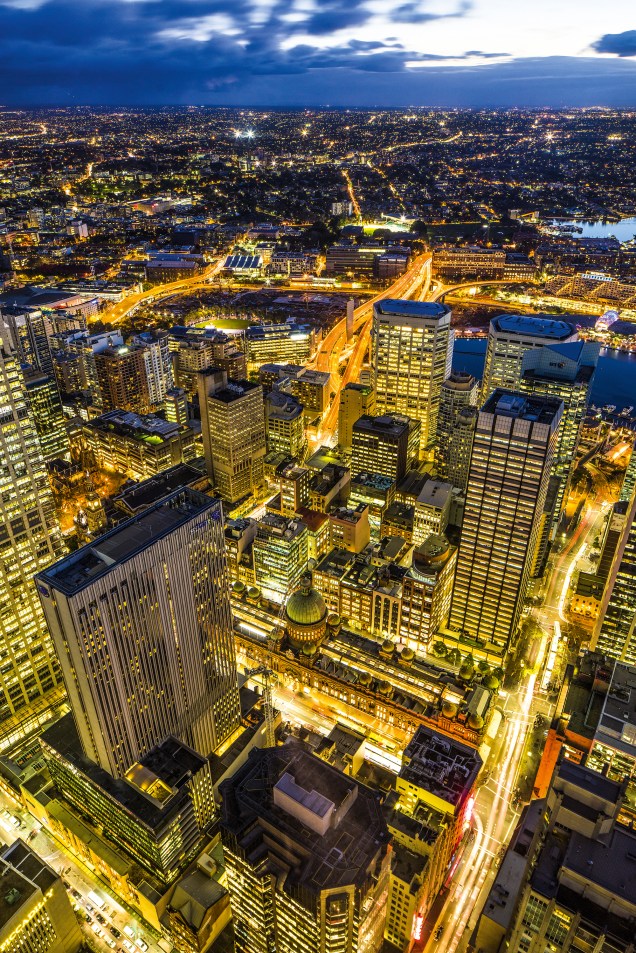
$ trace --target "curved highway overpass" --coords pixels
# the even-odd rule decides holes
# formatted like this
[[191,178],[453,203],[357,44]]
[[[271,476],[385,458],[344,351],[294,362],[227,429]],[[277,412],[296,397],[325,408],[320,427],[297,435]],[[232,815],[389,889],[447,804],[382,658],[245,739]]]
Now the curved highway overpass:
[[428,252],[415,258],[409,269],[385,290],[360,305],[354,312],[354,333],[359,332],[343,375],[339,378],[338,369],[343,350],[346,344],[346,316],[335,325],[320,344],[314,363],[315,369],[328,372],[332,375],[332,390],[336,393],[330,406],[326,412],[317,436],[319,441],[330,437],[336,432],[341,391],[349,382],[357,381],[368,345],[373,319],[373,307],[376,302],[390,298],[410,298],[423,287],[427,293],[430,284],[432,257]]

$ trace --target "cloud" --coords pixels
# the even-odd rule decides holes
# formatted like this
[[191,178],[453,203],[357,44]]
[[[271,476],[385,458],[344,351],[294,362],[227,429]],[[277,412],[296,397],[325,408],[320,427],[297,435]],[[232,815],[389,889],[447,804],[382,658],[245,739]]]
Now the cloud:
[[[403,73],[411,63],[425,62],[433,55],[404,48],[398,41],[342,39],[343,33],[373,22],[384,32],[386,24],[378,19],[371,0],[318,0],[312,5],[303,0],[233,0],[232,5],[223,0],[11,0],[0,0],[0,83],[6,103],[136,103],[204,101],[206,93],[242,85],[253,77],[299,75],[337,69],[353,69],[362,73]],[[462,15],[463,1],[459,0],[452,16]],[[422,3],[406,4],[421,11]],[[324,40],[334,34],[331,45]]]
[[414,24],[428,22],[433,20],[455,18],[463,16],[472,9],[472,3],[467,0],[463,0],[454,11],[444,14],[434,13],[426,9],[426,4],[421,2],[421,0],[409,0],[409,2],[403,3],[389,13],[390,21],[395,22]]
[[[328,102],[343,105],[455,105],[508,104],[571,104],[636,102],[632,65],[618,59],[544,59],[501,62],[508,54],[474,50],[447,57],[437,43],[423,48],[429,20],[466,16],[470,8],[464,0],[447,3],[445,14],[432,13],[427,1],[400,0],[392,12],[394,20],[421,24],[417,44],[391,34],[388,10],[380,16],[376,0],[225,0],[0,0],[0,89],[3,103],[14,105],[85,104],[89,105],[234,104],[320,105]],[[628,68],[619,74],[609,66]]]
[[636,56],[636,30],[631,30],[616,34],[605,34],[591,46],[596,52],[600,53],[613,54],[620,57],[629,57]]

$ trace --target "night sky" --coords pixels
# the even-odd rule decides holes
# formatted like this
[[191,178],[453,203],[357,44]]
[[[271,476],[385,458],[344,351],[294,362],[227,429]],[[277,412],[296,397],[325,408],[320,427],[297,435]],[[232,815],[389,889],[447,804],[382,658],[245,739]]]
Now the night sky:
[[289,106],[583,106],[587,105],[636,106],[636,4],[628,0],[487,0],[173,0],[0,0],[0,105],[140,105],[185,104]]

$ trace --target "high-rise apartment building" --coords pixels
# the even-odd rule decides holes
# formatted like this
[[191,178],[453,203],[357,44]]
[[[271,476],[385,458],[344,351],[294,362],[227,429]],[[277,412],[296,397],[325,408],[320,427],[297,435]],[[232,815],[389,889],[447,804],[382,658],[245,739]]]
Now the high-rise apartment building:
[[[108,348],[95,354],[95,362],[104,411],[125,410],[140,414],[150,413],[157,407],[151,400],[146,364],[146,357],[143,349],[123,346]],[[164,403],[165,389],[160,404]]]
[[64,551],[39,440],[29,404],[26,386],[17,359],[0,344],[0,541],[0,652],[2,659],[0,670],[0,744],[13,742],[18,734],[36,726],[37,720],[29,727],[30,714],[35,706],[46,711],[45,699],[60,701],[63,694],[58,665],[32,577],[59,558]]
[[439,478],[449,479],[455,485],[451,469],[451,455],[454,448],[453,442],[460,412],[466,408],[476,407],[478,400],[478,383],[472,375],[464,372],[452,371],[450,377],[443,382],[440,394],[440,400],[437,433],[436,462]]
[[276,452],[283,453],[301,462],[304,458],[307,447],[307,440],[305,430],[305,421],[302,403],[292,396],[277,390],[272,390],[267,397],[265,410],[266,416],[267,444],[268,452]]
[[48,625],[59,657],[82,747],[87,757],[115,776],[124,776],[130,767],[171,734],[206,756],[236,728],[240,719],[236,668],[229,601],[221,503],[193,490],[182,488],[39,574],[37,584]]
[[351,449],[353,426],[359,418],[366,415],[373,416],[375,412],[376,401],[374,389],[367,385],[350,382],[341,390],[338,420],[338,443],[344,449]]
[[51,340],[53,368],[60,392],[64,395],[72,395],[83,391],[95,412],[100,413],[105,405],[102,399],[101,384],[97,369],[97,356],[107,350],[123,347],[123,338],[114,332],[89,335],[85,330],[72,330],[55,334]]
[[449,626],[456,633],[477,641],[484,653],[494,656],[505,655],[516,632],[534,557],[563,407],[562,402],[552,397],[526,396],[497,389],[480,410],[475,431]]
[[600,553],[595,574],[604,584],[609,577],[618,547],[623,539],[626,524],[630,514],[630,501],[620,500],[614,503],[609,513],[600,547]]
[[28,399],[34,424],[36,428],[44,461],[48,461],[67,456],[69,452],[69,440],[60,396],[57,384],[53,376],[49,376],[38,371],[32,372],[24,371],[24,377]]
[[607,580],[597,622],[592,640],[592,647],[629,665],[636,665],[636,494],[632,499],[622,526],[621,536],[618,542]]
[[2,308],[1,319],[8,331],[12,350],[14,350],[21,364],[29,366],[33,371],[48,375],[53,374],[53,368],[50,344],[50,340],[54,330],[53,323],[49,314],[38,309],[26,306],[4,307]]
[[447,306],[434,302],[420,302],[405,300],[383,300],[374,306],[372,341],[372,368],[377,414],[401,414],[421,421],[420,448],[424,451],[435,443],[441,390],[443,382],[450,376],[453,350],[453,333],[451,329],[451,311]]
[[172,362],[169,347],[168,334],[164,331],[146,331],[135,335],[131,339],[131,345],[142,353],[143,357],[149,405],[155,410],[163,407],[167,391],[173,386],[173,373]]
[[199,374],[202,432],[208,471],[223,499],[232,504],[250,495],[263,483],[263,461],[266,454],[266,432],[263,393],[260,385],[246,381],[231,381],[219,387],[219,371]]
[[223,797],[222,837],[234,926],[236,950],[243,953],[336,953],[379,953],[383,943],[389,876],[389,835],[379,800],[373,791],[306,750],[293,738],[280,748],[252,749],[246,763],[221,786]]
[[292,465],[284,469],[280,476],[280,511],[282,516],[290,518],[295,516],[299,509],[306,506],[309,501],[311,481],[314,475],[312,471],[307,468]]
[[164,401],[164,413],[165,417],[169,422],[187,426],[189,419],[188,402],[187,395],[184,389],[179,387],[172,387],[167,390]]
[[476,406],[467,406],[460,409],[457,415],[454,427],[449,437],[447,446],[443,449],[444,461],[444,470],[447,474],[447,479],[456,487],[464,491],[467,487],[474,434],[479,411]]
[[253,553],[255,580],[258,585],[262,586],[268,596],[278,601],[283,601],[286,596],[298,587],[301,578],[306,571],[308,558],[308,529],[305,523],[297,519],[290,519],[268,512],[258,523],[256,536],[253,542]]
[[522,373],[523,358],[527,351],[548,346],[561,345],[578,341],[578,335],[575,324],[553,316],[507,314],[492,319],[489,328],[488,341],[482,381],[481,397],[484,402],[495,388],[518,391]]
[[354,475],[365,471],[379,473],[395,481],[400,480],[408,470],[410,462],[417,459],[419,455],[421,421],[396,414],[387,414],[380,416],[362,416],[352,426],[352,455],[351,468]]
[[415,545],[422,543],[432,534],[438,535],[443,534],[449,522],[453,486],[449,483],[430,479],[426,481],[416,500],[414,508],[413,534],[412,538]]
[[456,548],[451,546],[444,535],[429,535],[425,541],[414,549],[411,567],[402,580],[400,639],[415,652],[424,655],[430,642],[448,617],[450,606],[457,554]]
[[224,333],[214,328],[205,328],[174,326],[169,333],[169,347],[174,366],[174,375],[176,384],[187,392],[189,397],[193,397],[197,392],[198,373],[212,367],[224,370],[229,378],[235,380],[245,379],[247,372],[245,354],[237,346],[234,340]]
[[585,416],[594,373],[598,360],[600,345],[595,342],[577,341],[553,347],[549,345],[528,350],[522,357],[521,376],[518,387],[519,391],[529,394],[551,396],[561,400],[564,408],[559,426],[557,444],[552,464],[553,487],[549,495],[550,512],[546,514],[545,524],[536,558],[537,568],[541,569],[547,560],[549,540],[558,523],[576,456],[582,420]]

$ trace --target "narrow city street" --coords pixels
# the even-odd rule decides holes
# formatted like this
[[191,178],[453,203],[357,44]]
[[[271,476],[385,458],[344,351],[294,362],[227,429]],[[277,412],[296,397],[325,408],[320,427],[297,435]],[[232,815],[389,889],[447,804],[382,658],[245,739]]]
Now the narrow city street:
[[[12,799],[0,790],[0,840],[5,844],[12,844],[17,837],[23,840],[54,870],[62,876],[71,902],[76,909],[84,937],[90,948],[100,953],[111,951],[126,953],[169,953],[172,945],[154,935],[147,925],[122,906],[121,901],[101,880],[53,837]],[[104,902],[101,908],[88,895],[92,892]]]

